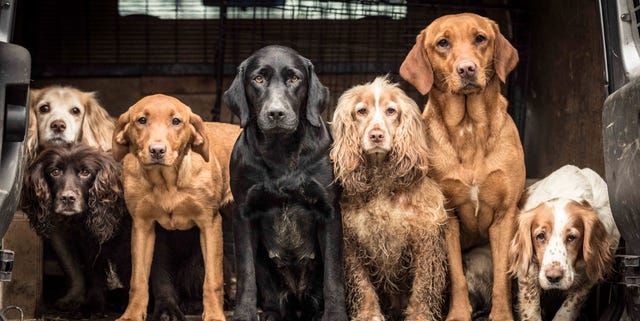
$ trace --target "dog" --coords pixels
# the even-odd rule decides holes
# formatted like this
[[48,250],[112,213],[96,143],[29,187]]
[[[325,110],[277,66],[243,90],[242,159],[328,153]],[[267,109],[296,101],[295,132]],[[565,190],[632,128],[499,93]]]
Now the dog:
[[529,187],[523,194],[521,208],[523,212],[519,215],[516,233],[511,245],[510,255],[512,272],[517,275],[519,288],[519,312],[521,320],[542,320],[541,314],[540,295],[542,291],[557,289],[566,293],[566,299],[554,316],[554,320],[576,320],[591,288],[605,277],[612,269],[614,255],[618,245],[620,234],[615,224],[609,203],[607,186],[603,179],[592,170],[587,168],[581,169],[572,165],[566,165]]
[[22,192],[21,207],[28,216],[31,226],[39,236],[50,239],[55,253],[69,281],[70,285],[65,295],[56,301],[55,306],[59,309],[92,314],[104,312],[106,300],[105,295],[108,288],[107,272],[113,271],[117,275],[127,275],[128,249],[130,230],[130,219],[125,206],[120,178],[121,168],[107,153],[82,144],[77,144],[72,146],[55,146],[46,148],[40,152],[26,171]]
[[512,320],[511,303],[511,280],[507,270],[509,245],[514,233],[518,201],[524,188],[525,172],[523,151],[516,127],[507,113],[507,102],[500,92],[500,82],[504,83],[518,61],[517,51],[500,32],[497,24],[491,20],[474,14],[465,13],[437,18],[417,36],[415,44],[401,65],[400,75],[423,94],[430,93],[423,114],[429,146],[432,150],[430,175],[440,186],[447,200],[446,207],[452,209],[446,232],[452,296],[447,320],[469,320],[472,313],[462,266],[461,251],[489,241],[493,260],[493,279],[491,320]]
[[428,150],[419,108],[396,84],[392,84],[384,77],[378,77],[373,82],[351,88],[340,97],[331,123],[334,140],[331,152],[336,177],[344,189],[341,202],[344,232],[347,289],[351,320],[361,321],[380,320],[423,320],[439,320],[446,282],[446,258],[444,228],[447,218],[444,206],[444,198],[436,183],[427,176],[429,168]]
[[[234,216],[234,231],[236,251],[237,283],[236,306],[234,312],[234,321],[257,321],[257,307],[261,306],[263,313],[262,320],[309,320],[338,321],[347,320],[344,294],[341,214],[338,202],[340,187],[334,183],[333,168],[329,158],[329,150],[332,138],[320,115],[328,103],[328,89],[321,84],[310,61],[290,48],[279,46],[267,46],[257,51],[240,64],[237,75],[223,97],[225,103],[240,119],[243,130],[234,147],[230,165],[231,187],[237,206]],[[248,205],[253,198],[266,198],[275,187],[268,185],[289,180],[300,181],[305,194],[307,186],[315,190],[309,197],[324,196],[322,213],[312,209],[301,209],[302,204],[310,201],[295,198],[293,193],[283,199],[283,205],[292,206],[290,210],[271,209],[267,216],[254,212],[255,207]],[[278,223],[278,228],[273,233],[261,227],[270,219]],[[275,266],[284,262],[292,263],[285,272],[274,273]],[[307,233],[300,239],[283,234],[290,230]],[[322,291],[322,296],[299,294],[314,293]],[[285,217],[291,217],[291,221],[284,225]],[[292,273],[295,271],[310,271],[314,273]],[[307,223],[315,225],[308,231]],[[296,242],[300,248],[292,251]]]
[[[197,226],[200,232],[200,242],[205,270],[203,288],[203,321],[225,320],[223,308],[222,243],[220,207],[233,201],[229,186],[228,164],[233,143],[241,130],[237,125],[205,122],[188,107],[176,98],[158,94],[142,98],[118,118],[114,132],[112,149],[115,160],[123,160],[123,181],[125,201],[133,220],[131,246],[132,264],[129,303],[124,313],[118,320],[145,320],[149,296],[148,287],[149,275],[154,255],[155,223],[167,230],[187,230]],[[163,316],[185,320],[176,303],[175,293],[168,293],[169,301],[164,307],[168,310],[154,312],[153,319]]]
[[29,125],[26,145],[28,158],[33,159],[39,149],[50,146],[77,143],[83,143],[90,146],[97,147],[105,151],[111,151],[111,140],[114,127],[114,121],[96,99],[94,92],[84,92],[70,86],[50,86],[40,89],[30,89]]

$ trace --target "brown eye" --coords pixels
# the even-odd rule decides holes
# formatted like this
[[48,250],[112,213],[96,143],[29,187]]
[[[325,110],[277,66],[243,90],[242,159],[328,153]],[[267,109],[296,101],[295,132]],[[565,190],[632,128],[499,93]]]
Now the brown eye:
[[81,111],[80,110],[78,107],[74,107],[71,109],[71,113],[75,115],[80,114]]
[[139,117],[137,121],[138,123],[143,125],[147,123],[147,118],[145,117]]
[[576,240],[576,236],[572,235],[568,235],[566,238],[566,242],[569,243],[570,243]]
[[475,39],[475,43],[478,44],[480,44],[486,41],[486,37],[483,35],[477,35]]
[[301,79],[298,76],[294,75],[293,76],[292,75],[290,79],[289,77],[289,81],[292,83],[296,83]]
[[47,104],[45,104],[39,107],[39,111],[42,113],[46,113],[50,111],[50,106]]
[[261,76],[259,75],[255,77],[254,80],[255,82],[260,84],[264,82],[264,78]]
[[173,118],[172,120],[172,124],[175,126],[176,126],[180,124],[181,124],[182,121],[181,120],[177,118]]
[[395,114],[396,114],[396,110],[393,108],[387,108],[385,112],[387,116],[391,116]]
[[450,47],[450,44],[447,39],[441,39],[441,40],[437,42],[437,46],[442,48],[446,48]]
[[86,178],[91,176],[91,172],[89,170],[85,169],[84,169],[80,171],[79,174],[80,177]]
[[363,107],[358,109],[356,110],[358,111],[356,111],[358,115],[365,116],[367,115],[367,109]]
[[54,177],[58,177],[58,176],[62,175],[62,171],[61,170],[57,168],[52,168],[50,172],[50,176]]
[[535,238],[536,238],[536,240],[540,242],[544,242],[546,238],[545,233],[540,233],[538,234],[537,234]]

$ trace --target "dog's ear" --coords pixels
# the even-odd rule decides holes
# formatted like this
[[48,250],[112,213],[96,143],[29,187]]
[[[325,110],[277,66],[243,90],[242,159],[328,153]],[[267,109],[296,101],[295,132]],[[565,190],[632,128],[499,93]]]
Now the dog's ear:
[[112,140],[112,151],[113,157],[116,161],[120,162],[129,151],[129,147],[130,141],[127,133],[128,131],[130,120],[130,112],[128,111],[123,113],[116,122]]
[[226,90],[223,96],[223,101],[233,113],[240,118],[240,126],[244,128],[248,123],[250,116],[250,108],[247,101],[244,85],[244,80],[246,60],[237,68],[237,74],[228,90]]
[[532,211],[520,213],[518,217],[517,217],[516,230],[514,237],[511,242],[509,256],[511,259],[509,272],[514,275],[518,274],[520,277],[524,277],[529,273],[529,269],[532,264],[534,264],[534,252],[531,233],[531,226],[536,213]]
[[191,149],[202,156],[205,162],[209,162],[209,145],[208,138],[206,134],[202,118],[198,115],[194,113],[191,113],[190,118],[191,142]]
[[82,142],[90,146],[98,146],[104,151],[109,151],[112,147],[112,139],[111,135],[114,130],[114,124],[109,114],[99,103],[95,96],[95,92],[82,93],[85,110],[84,120],[82,126]]
[[21,208],[28,216],[30,224],[37,234],[43,236],[49,236],[53,227],[53,224],[49,214],[53,201],[50,189],[45,178],[45,169],[44,165],[45,153],[52,154],[45,152],[38,155],[38,156],[29,167],[24,175],[23,186],[20,200]]
[[87,229],[98,241],[101,244],[112,238],[117,231],[121,220],[126,214],[123,196],[123,190],[121,180],[121,170],[119,164],[100,151],[96,151],[91,157],[96,157],[96,163],[99,164],[100,168],[96,175],[93,186],[89,189],[87,203],[90,204],[85,222]]
[[596,282],[602,280],[612,269],[614,258],[610,245],[608,234],[604,225],[600,220],[594,210],[589,205],[588,211],[582,218],[584,226],[583,257],[586,264],[586,269],[589,279]]
[[518,52],[500,32],[498,24],[492,21],[491,22],[495,34],[494,49],[494,55],[493,59],[494,63],[494,68],[500,80],[504,83],[506,83],[506,79],[508,75],[515,67],[519,59]]
[[315,72],[313,64],[308,60],[306,60],[307,70],[309,77],[307,98],[306,111],[306,118],[314,127],[321,127],[323,121],[321,115],[328,105],[329,99],[329,90],[320,81],[316,73]]
[[433,85],[434,79],[434,73],[424,47],[424,35],[425,31],[423,30],[416,38],[416,42],[413,47],[404,60],[400,68],[400,73],[401,77],[411,84],[423,95],[429,92]]

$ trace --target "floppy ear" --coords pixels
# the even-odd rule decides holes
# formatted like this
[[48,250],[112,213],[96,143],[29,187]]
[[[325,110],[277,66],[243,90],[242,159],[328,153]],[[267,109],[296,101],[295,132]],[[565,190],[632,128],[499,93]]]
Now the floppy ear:
[[400,121],[394,135],[391,157],[391,160],[394,165],[394,176],[400,178],[400,183],[409,183],[415,181],[417,178],[426,177],[429,170],[429,151],[427,145],[424,126],[419,109],[415,101],[403,93],[400,88],[396,88],[401,92],[398,94],[400,106]]
[[232,112],[240,118],[240,126],[245,128],[249,120],[250,114],[249,106],[247,102],[244,86],[244,76],[246,60],[237,68],[237,74],[228,90],[226,90],[223,96],[223,100]]
[[206,134],[203,122],[201,117],[195,113],[191,113],[190,117],[191,141],[191,149],[195,152],[199,154],[204,158],[205,162],[209,162],[209,147],[208,138]]
[[506,83],[506,79],[508,75],[515,67],[519,59],[517,51],[502,34],[499,29],[499,27],[496,22],[491,21],[495,35],[494,50],[494,68],[500,80],[504,83]]
[[95,97],[95,92],[89,92],[87,93],[83,93],[83,97],[85,109],[85,114],[82,126],[82,142],[90,146],[97,146],[104,151],[109,151],[112,147],[112,137],[114,129],[113,121],[106,110],[101,106]]
[[121,171],[117,163],[105,155],[99,157],[96,162],[100,165],[100,169],[97,173],[93,186],[89,189],[87,203],[88,211],[88,215],[85,222],[87,228],[100,244],[112,238],[117,231],[120,221],[126,213],[123,196],[123,190],[121,185],[120,176]]
[[423,95],[429,92],[432,87],[434,80],[434,75],[432,67],[430,63],[424,47],[424,35],[425,31],[423,30],[416,38],[416,42],[413,47],[404,60],[400,68],[400,73],[401,77],[411,84]]
[[28,111],[29,115],[28,122],[27,139],[26,144],[27,164],[34,160],[36,156],[39,143],[38,124],[35,108],[36,98],[40,90],[31,90],[30,101],[30,106]]
[[591,281],[598,281],[602,279],[611,271],[614,258],[610,245],[608,234],[603,224],[599,219],[593,210],[590,210],[588,215],[583,215],[584,232],[583,249],[583,255],[586,265],[587,275]]
[[321,115],[326,108],[329,100],[329,90],[324,86],[323,86],[314,70],[313,64],[307,59],[307,70],[309,77],[306,110],[306,118],[314,127],[321,127],[323,121]]
[[113,132],[112,145],[112,153],[113,157],[116,161],[120,162],[129,151],[129,147],[130,141],[127,133],[129,126],[130,119],[130,115],[129,110],[121,115],[115,124],[115,128]]
[[49,216],[50,209],[52,204],[52,199],[49,187],[44,177],[43,155],[41,154],[28,169],[24,178],[24,183],[21,192],[21,209],[27,214],[31,226],[39,236],[49,237],[53,224]]
[[535,212],[527,211],[529,212],[521,212],[517,219],[517,229],[511,244],[509,255],[511,261],[509,272],[514,275],[518,275],[522,277],[526,276],[529,272],[529,268],[534,262],[534,256],[531,232],[531,227]]

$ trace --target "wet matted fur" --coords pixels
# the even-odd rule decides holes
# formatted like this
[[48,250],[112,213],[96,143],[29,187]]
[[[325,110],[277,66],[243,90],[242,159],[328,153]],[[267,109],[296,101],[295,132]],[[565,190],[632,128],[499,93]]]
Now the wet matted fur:
[[418,106],[403,91],[382,76],[371,83],[354,87],[343,94],[339,99],[332,123],[334,142],[331,154],[337,178],[344,187],[341,203],[345,243],[345,271],[350,315],[352,320],[393,320],[405,315],[407,320],[437,320],[440,316],[446,282],[446,259],[444,227],[447,217],[443,206],[444,198],[437,185],[428,176],[428,149]]

